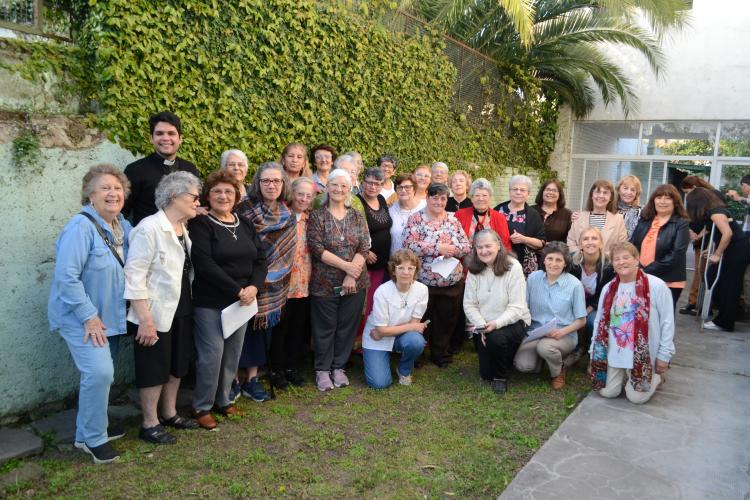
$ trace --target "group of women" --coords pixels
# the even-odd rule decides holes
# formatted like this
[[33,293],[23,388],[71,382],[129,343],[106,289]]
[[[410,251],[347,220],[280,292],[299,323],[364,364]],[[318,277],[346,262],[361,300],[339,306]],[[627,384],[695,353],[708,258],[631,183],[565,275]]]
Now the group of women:
[[[546,361],[553,389],[564,387],[566,364],[589,351],[595,388],[605,397],[614,397],[624,388],[630,401],[645,402],[656,389],[673,353],[674,307],[685,282],[685,251],[690,241],[688,213],[695,231],[713,235],[716,243],[707,260],[712,263],[723,257],[719,306],[714,326],[731,330],[734,318],[729,296],[736,291],[736,271],[747,262],[746,241],[715,194],[701,187],[692,190],[687,214],[678,191],[668,184],[657,188],[641,210],[639,179],[628,175],[615,186],[600,180],[591,187],[585,212],[567,210],[562,185],[554,179],[543,184],[532,207],[528,203],[532,182],[524,175],[510,179],[510,199],[492,209],[493,185],[458,169],[450,175],[446,164],[420,165],[411,173],[394,176],[397,159],[383,154],[358,185],[361,157],[354,152],[339,156],[331,145],[316,145],[309,156],[316,169],[312,174],[304,144],[289,144],[278,161],[260,165],[247,185],[248,159],[240,149],[223,152],[219,168],[202,182],[190,173],[176,172],[163,177],[154,194],[158,212],[133,227],[120,213],[129,191],[128,179],[114,165],[94,165],[82,180],[82,210],[69,221],[58,238],[55,274],[49,301],[49,322],[65,339],[81,375],[76,445],[91,454],[97,464],[111,462],[119,456],[108,442],[123,434],[107,424],[107,401],[121,334],[134,336],[135,380],[143,413],[139,436],[150,443],[169,444],[177,441],[170,429],[216,428],[215,414],[234,415],[240,394],[259,402],[270,398],[257,374],[266,365],[274,388],[306,383],[299,366],[312,345],[316,388],[322,392],[349,385],[346,367],[360,331],[366,384],[379,389],[391,385],[390,352],[401,353],[396,372],[400,385],[412,384],[414,366],[428,344],[432,363],[446,367],[467,338],[472,338],[479,358],[480,375],[499,393],[505,393],[512,365],[520,371],[538,371]],[[191,418],[177,414],[176,393],[192,362],[196,363]],[[250,321],[228,332],[221,311],[236,305],[258,307]]]

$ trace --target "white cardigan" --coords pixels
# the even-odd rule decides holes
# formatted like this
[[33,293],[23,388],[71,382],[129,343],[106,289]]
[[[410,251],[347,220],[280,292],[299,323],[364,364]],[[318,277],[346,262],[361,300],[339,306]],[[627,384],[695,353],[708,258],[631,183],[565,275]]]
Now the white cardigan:
[[521,266],[515,258],[509,258],[512,263],[511,269],[498,278],[488,266],[479,274],[468,273],[465,286],[463,305],[468,324],[482,326],[494,320],[498,329],[522,320],[527,326],[532,322],[526,300],[526,283]]
[[[648,339],[651,362],[655,366],[657,359],[666,362],[670,361],[675,352],[675,348],[673,340],[675,327],[674,316],[674,309],[671,292],[663,280],[657,277],[646,274],[649,283],[650,299],[650,306],[648,324]],[[612,282],[603,287],[600,298],[594,325],[593,336],[589,351],[590,356],[592,353],[596,337],[603,312],[603,303]]]
[[[185,254],[171,223],[162,209],[155,214],[145,217],[129,234],[129,250],[124,270],[126,280],[124,298],[128,300],[147,299],[150,311],[158,332],[166,332],[170,330],[180,297],[183,270]],[[138,319],[132,306],[127,316],[127,320],[138,325]],[[183,234],[188,253],[192,247],[187,230],[183,225]]]

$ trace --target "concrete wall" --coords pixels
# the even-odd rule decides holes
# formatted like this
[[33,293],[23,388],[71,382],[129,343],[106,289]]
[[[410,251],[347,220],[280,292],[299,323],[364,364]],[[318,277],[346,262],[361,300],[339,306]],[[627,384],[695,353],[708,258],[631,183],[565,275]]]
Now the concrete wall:
[[[639,99],[639,106],[636,112],[627,117],[633,120],[729,120],[750,118],[750,58],[747,51],[750,46],[750,3],[746,0],[693,0],[690,26],[680,33],[675,33],[664,42],[663,49],[667,61],[666,70],[661,78],[654,77],[644,60],[631,50],[611,49],[616,58],[626,69],[628,76],[634,81]],[[600,102],[587,120],[624,120],[619,104],[606,109]]]

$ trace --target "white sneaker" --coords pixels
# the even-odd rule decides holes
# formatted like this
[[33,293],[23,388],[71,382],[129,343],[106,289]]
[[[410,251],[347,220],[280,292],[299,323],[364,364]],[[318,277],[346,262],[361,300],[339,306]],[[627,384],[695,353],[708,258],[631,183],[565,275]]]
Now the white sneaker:
[[342,369],[333,369],[333,385],[337,388],[345,387],[349,385],[349,381],[344,370]]
[[404,386],[408,386],[412,385],[413,380],[411,375],[402,375],[397,371],[398,376],[399,380],[399,384]]
[[725,330],[711,321],[705,321],[703,324],[703,329],[706,330],[719,331],[723,331]]
[[332,383],[331,379],[329,371],[316,371],[316,384],[319,391],[323,392],[334,389],[333,381]]

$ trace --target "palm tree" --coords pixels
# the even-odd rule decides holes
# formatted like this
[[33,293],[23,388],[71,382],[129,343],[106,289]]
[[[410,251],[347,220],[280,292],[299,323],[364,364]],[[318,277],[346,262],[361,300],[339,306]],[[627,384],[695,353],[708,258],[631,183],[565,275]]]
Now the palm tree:
[[586,116],[593,108],[597,91],[606,105],[619,101],[626,116],[637,107],[637,99],[632,84],[620,65],[604,50],[607,45],[614,44],[633,48],[645,57],[652,71],[658,76],[663,67],[664,57],[660,47],[661,40],[673,28],[681,28],[687,24],[688,0],[408,0],[402,4],[424,19],[439,26],[452,36],[496,59],[502,65],[512,65],[526,68],[539,79],[546,94],[570,105],[576,116]]

